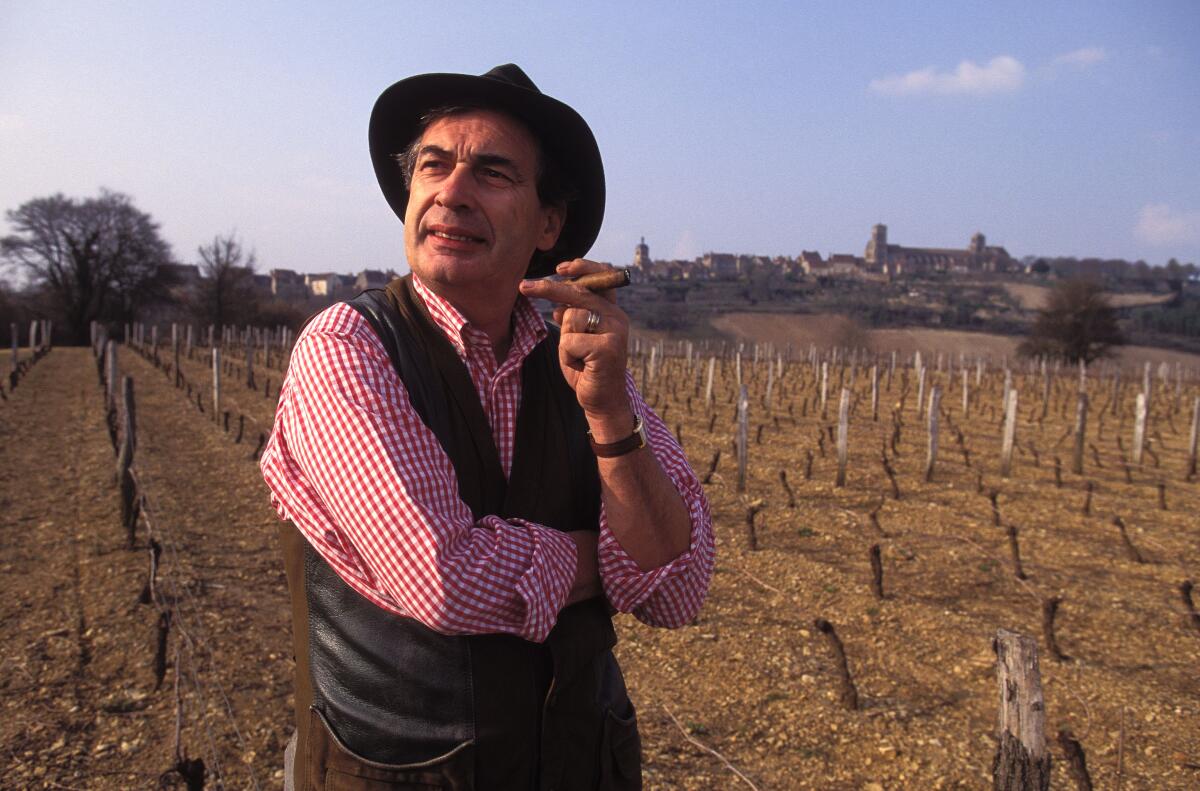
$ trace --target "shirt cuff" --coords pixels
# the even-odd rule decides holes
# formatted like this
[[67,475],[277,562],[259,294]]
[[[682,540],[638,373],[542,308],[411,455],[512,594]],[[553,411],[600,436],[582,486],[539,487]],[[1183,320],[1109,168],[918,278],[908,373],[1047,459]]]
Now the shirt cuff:
[[496,519],[504,525],[526,529],[532,544],[532,557],[528,570],[516,583],[515,592],[524,601],[526,616],[521,637],[532,642],[543,642],[556,623],[558,614],[566,603],[573,585],[577,563],[577,552],[575,542],[563,532],[519,519],[502,520]]
[[684,588],[691,588],[691,574],[694,558],[704,538],[704,526],[708,524],[706,501],[701,497],[694,497],[690,491],[681,492],[689,511],[690,525],[689,546],[684,552],[664,565],[644,572],[627,553],[608,526],[607,515],[602,505],[600,523],[599,562],[600,574],[608,599],[619,612],[633,612],[644,606],[664,587],[674,587],[671,583],[676,580]]

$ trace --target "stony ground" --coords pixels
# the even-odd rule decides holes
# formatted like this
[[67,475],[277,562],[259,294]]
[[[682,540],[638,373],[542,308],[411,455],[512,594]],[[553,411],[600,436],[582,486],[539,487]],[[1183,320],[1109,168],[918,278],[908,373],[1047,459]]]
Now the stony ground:
[[[871,420],[866,371],[856,370],[847,485],[834,487],[836,391],[822,418],[812,369],[797,363],[773,387],[771,410],[765,405],[766,365],[744,367],[752,398],[748,488],[738,493],[732,449],[734,372],[718,366],[713,408],[704,409],[703,366],[672,360],[645,388],[704,476],[717,449],[723,453],[708,486],[719,540],[717,569],[708,602],[696,623],[676,631],[653,630],[622,617],[619,654],[641,714],[647,788],[989,788],[998,697],[990,639],[1002,627],[1038,638],[1056,787],[1071,787],[1055,734],[1068,728],[1082,744],[1096,788],[1195,788],[1200,782],[1200,632],[1190,625],[1178,587],[1185,578],[1200,582],[1200,484],[1184,481],[1184,450],[1194,386],[1175,403],[1172,383],[1156,397],[1146,464],[1124,471],[1121,458],[1130,445],[1133,388],[1125,388],[1117,415],[1107,414],[1108,384],[1090,383],[1093,405],[1084,475],[1069,473],[1073,382],[1058,382],[1045,420],[1040,421],[1040,377],[1016,377],[1022,400],[1013,475],[998,475],[1000,377],[988,375],[966,418],[946,372],[929,376],[944,387],[941,452],[932,483],[923,481],[925,430],[916,409],[916,383],[896,378],[883,392],[878,423]],[[209,788],[279,788],[282,746],[290,730],[291,657],[285,582],[275,547],[276,520],[251,454],[269,422],[281,372],[260,367],[253,392],[229,369],[222,408],[231,412],[228,432],[212,417],[209,365],[200,359],[182,361],[183,382],[125,348],[120,368],[136,382],[138,439],[135,468],[146,505],[131,548],[123,528],[103,397],[89,350],[60,347],[39,362],[0,406],[0,570],[0,675],[6,715],[0,723],[0,788],[183,788],[188,761],[203,760]],[[861,706],[852,712],[838,704],[836,671],[827,641],[812,625],[818,616],[832,623],[843,641]],[[888,449],[902,497],[894,500],[879,458],[898,406],[903,424],[896,454]],[[1042,604],[1060,596],[1056,638],[1067,659],[1051,658],[1042,630]],[[871,595],[868,547],[882,548],[884,599]],[[155,594],[143,605],[152,539],[163,547]],[[1025,579],[1016,579],[1006,527],[1016,525]],[[757,500],[757,551],[749,548],[745,512]],[[1142,563],[1123,544],[1112,517],[1121,516]],[[162,652],[157,649],[163,611],[173,613]],[[988,492],[995,490],[1001,525],[996,527]],[[1089,515],[1081,513],[1089,481],[1094,489]],[[1061,487],[1055,484],[1055,456],[1061,459]],[[785,471],[794,504],[779,481]]]

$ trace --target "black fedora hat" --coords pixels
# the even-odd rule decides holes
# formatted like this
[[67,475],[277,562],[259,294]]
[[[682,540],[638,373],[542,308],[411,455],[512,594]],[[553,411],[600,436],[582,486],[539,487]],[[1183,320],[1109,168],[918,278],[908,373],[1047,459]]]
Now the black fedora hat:
[[603,217],[605,201],[605,185],[602,161],[593,133],[580,115],[569,106],[544,94],[518,66],[505,63],[480,76],[443,73],[422,74],[399,81],[385,90],[375,103],[369,126],[369,147],[377,179],[390,206],[403,223],[409,195],[397,157],[420,133],[422,116],[439,107],[458,106],[492,109],[507,113],[525,124],[540,144],[544,154],[559,166],[574,192],[556,248],[548,252],[535,251],[527,275],[534,278],[551,274],[558,262],[584,256],[597,238]]

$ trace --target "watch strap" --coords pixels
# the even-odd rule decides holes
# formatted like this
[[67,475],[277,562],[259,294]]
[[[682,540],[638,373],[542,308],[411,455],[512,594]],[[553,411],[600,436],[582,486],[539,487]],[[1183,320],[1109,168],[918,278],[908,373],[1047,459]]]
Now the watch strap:
[[625,438],[611,443],[600,443],[596,442],[590,429],[587,433],[588,439],[594,454],[598,457],[608,458],[619,457],[644,447],[647,443],[642,419],[640,415],[635,415],[635,422],[632,434]]

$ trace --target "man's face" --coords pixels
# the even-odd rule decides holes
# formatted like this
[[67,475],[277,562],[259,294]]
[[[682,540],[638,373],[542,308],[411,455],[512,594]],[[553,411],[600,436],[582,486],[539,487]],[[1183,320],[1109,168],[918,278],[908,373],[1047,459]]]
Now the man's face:
[[548,250],[556,243],[563,216],[559,208],[541,206],[536,187],[538,162],[536,143],[526,128],[514,119],[497,112],[478,110],[437,119],[424,132],[415,158],[405,219],[405,247],[409,267],[429,286],[452,302],[455,294],[480,293],[482,289],[494,289],[496,296],[514,294],[535,249]]

